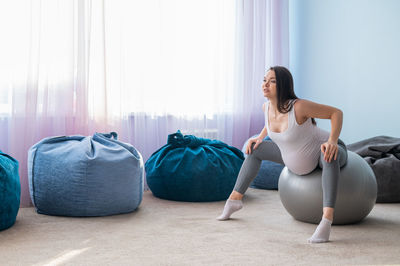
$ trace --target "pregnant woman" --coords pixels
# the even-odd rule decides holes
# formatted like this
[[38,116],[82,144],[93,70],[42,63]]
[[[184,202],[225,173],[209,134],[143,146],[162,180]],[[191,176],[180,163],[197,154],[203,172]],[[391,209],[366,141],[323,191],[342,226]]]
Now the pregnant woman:
[[[287,68],[276,66],[269,69],[264,79],[262,87],[264,97],[268,98],[268,102],[263,105],[263,110],[265,114],[265,125],[258,137],[250,139],[246,148],[247,157],[244,162],[239,173],[235,186],[225,205],[223,212],[217,219],[222,220],[228,220],[232,213],[239,210],[243,207],[242,199],[244,194],[252,181],[258,173],[262,160],[267,160],[283,164],[296,174],[305,175],[311,172],[317,167],[322,168],[323,207],[321,220],[313,235],[307,240],[311,243],[321,243],[329,241],[329,237],[334,213],[340,168],[346,164],[347,158],[347,151],[346,146],[339,138],[342,126],[343,113],[340,109],[297,98],[294,92],[292,75]],[[315,118],[331,120],[331,132],[325,131],[316,126]],[[274,142],[262,140],[268,135]]]

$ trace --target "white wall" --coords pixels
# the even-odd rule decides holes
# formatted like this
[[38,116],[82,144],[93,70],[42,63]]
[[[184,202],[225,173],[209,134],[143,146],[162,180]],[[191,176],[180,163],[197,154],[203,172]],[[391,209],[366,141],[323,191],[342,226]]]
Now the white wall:
[[[347,144],[367,138],[379,135],[387,135],[400,138],[400,81],[400,1],[396,0],[289,0],[290,36],[290,69],[294,77],[295,89],[298,97],[338,107],[344,112],[344,121],[341,137]],[[330,122],[318,120],[320,127],[330,130]]]

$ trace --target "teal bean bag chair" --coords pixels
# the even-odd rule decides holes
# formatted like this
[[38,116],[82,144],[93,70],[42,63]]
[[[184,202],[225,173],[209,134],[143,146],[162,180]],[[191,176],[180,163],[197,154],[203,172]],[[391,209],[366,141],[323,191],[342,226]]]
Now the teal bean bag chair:
[[19,210],[20,202],[20,192],[21,194],[20,180],[18,170],[18,163],[15,159],[8,155],[0,151],[0,231],[6,229],[10,227],[15,223],[17,215]]
[[232,191],[242,164],[244,159],[243,153],[238,149],[230,146],[220,141],[201,138],[190,135],[183,136],[179,130],[177,133],[168,135],[168,143],[152,154],[145,164],[146,176],[147,184],[154,195],[159,198],[178,201],[203,202],[226,200]]

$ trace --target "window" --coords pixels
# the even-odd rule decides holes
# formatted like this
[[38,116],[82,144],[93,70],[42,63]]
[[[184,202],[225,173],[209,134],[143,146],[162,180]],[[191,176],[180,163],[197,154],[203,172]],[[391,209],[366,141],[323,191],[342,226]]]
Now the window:
[[204,115],[209,116],[216,113],[223,113],[232,111],[232,89],[234,66],[233,62],[234,54],[235,23],[234,1],[196,0],[150,0],[146,1],[127,1],[121,6],[115,5],[111,1],[106,3],[106,52],[109,59],[107,71],[110,77],[106,88],[110,88],[108,96],[112,101],[117,113],[121,107],[120,100],[126,96],[125,108],[128,112],[137,113],[167,114]]
[[[230,113],[233,109],[233,96],[235,25],[235,2],[228,0],[121,0],[90,1],[61,1],[46,0],[40,1],[9,1],[3,4],[5,8],[0,20],[0,24],[5,25],[13,24],[13,27],[5,27],[5,36],[13,36],[10,42],[0,44],[0,54],[2,59],[0,71],[8,77],[0,76],[0,85],[9,84],[24,84],[23,89],[37,88],[37,113],[45,112],[52,114],[69,109],[68,104],[77,105],[78,97],[87,97],[87,107],[91,116],[106,111],[107,115],[116,115],[137,113],[205,116],[209,117],[219,113]],[[11,97],[18,89],[13,85],[12,91],[1,89],[0,98],[0,112],[10,111]]]
[[6,115],[10,114],[11,110],[11,93],[6,88],[2,87],[2,88],[0,91],[0,116]]

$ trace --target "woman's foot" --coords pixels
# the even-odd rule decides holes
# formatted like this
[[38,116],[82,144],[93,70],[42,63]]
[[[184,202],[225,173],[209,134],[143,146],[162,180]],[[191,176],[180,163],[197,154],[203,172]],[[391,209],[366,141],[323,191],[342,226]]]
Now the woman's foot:
[[335,208],[329,207],[324,207],[323,210],[323,218],[325,218],[331,221],[333,221],[334,209]]
[[316,230],[312,236],[308,240],[309,243],[321,243],[328,242],[330,234],[332,221],[323,217],[318,226]]
[[218,218],[217,216],[217,220],[224,221],[222,220],[227,220],[230,218],[231,214],[239,210],[243,207],[243,204],[241,200],[236,200],[228,199],[226,202],[223,212]]
[[323,210],[323,216],[316,230],[312,236],[312,237],[308,239],[309,244],[310,243],[321,243],[328,242],[330,234],[332,222],[333,220],[334,208],[330,207],[324,207]]
[[242,194],[234,190],[233,190],[229,197],[229,199],[234,200],[242,200],[242,199],[244,195],[245,194]]
[[243,207],[242,199],[244,195],[234,190],[233,190],[228,199],[225,205],[223,212],[218,218],[216,219],[221,221],[226,220],[230,218],[231,214],[239,210]]

